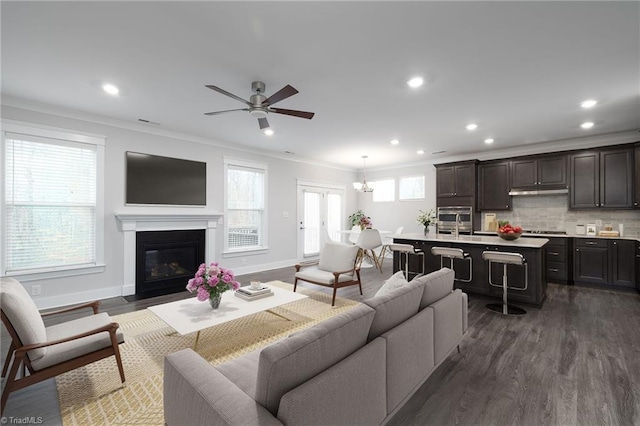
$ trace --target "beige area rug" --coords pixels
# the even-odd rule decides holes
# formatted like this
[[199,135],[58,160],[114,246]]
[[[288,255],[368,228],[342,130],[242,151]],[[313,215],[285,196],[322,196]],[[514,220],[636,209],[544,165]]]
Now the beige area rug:
[[[56,377],[63,425],[163,425],[163,367],[164,355],[186,348],[192,348],[195,340],[195,334],[180,336],[151,312],[147,309],[113,317],[114,321],[118,322],[125,335],[125,343],[120,346],[126,377],[126,385],[121,385],[114,356]],[[214,365],[221,363],[262,346],[350,309],[360,303],[337,297],[335,307],[331,307],[331,295],[298,287],[298,292],[310,297],[271,310],[288,318],[288,320],[267,312],[259,313],[213,327],[201,332],[197,352]],[[278,286],[292,290],[293,285],[281,282],[273,282]]]

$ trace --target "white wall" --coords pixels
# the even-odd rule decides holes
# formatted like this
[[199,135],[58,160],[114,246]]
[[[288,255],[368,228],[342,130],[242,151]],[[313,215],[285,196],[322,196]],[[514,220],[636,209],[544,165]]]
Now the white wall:
[[[425,174],[425,199],[413,201],[372,202],[372,193],[358,193],[358,208],[371,217],[375,228],[383,230],[394,231],[400,226],[404,226],[404,232],[423,232],[423,227],[416,220],[420,210],[426,211],[436,208],[436,189],[435,184],[436,168],[431,164],[418,165],[381,170],[367,170],[367,181],[373,181],[394,178],[396,186],[396,201],[398,197],[398,182],[401,177]],[[357,180],[362,181],[362,174],[360,173]],[[349,210],[349,214],[354,212]]]
[[[206,259],[220,262],[238,274],[292,265],[296,262],[296,183],[297,179],[345,185],[349,189],[356,176],[354,172],[347,171],[216,146],[173,137],[162,136],[73,118],[2,105],[2,118],[87,133],[107,135],[105,155],[105,273],[32,281],[25,284],[28,289],[32,283],[41,285],[42,294],[33,298],[40,308],[52,307],[121,295],[123,283],[123,233],[118,230],[114,213],[222,213],[224,208],[223,191],[223,156],[245,159],[268,164],[269,171],[268,192],[268,252],[264,254],[225,258],[221,256],[223,239],[222,224],[217,233],[217,259]],[[207,204],[206,208],[174,207],[139,207],[125,206],[125,151],[133,151],[207,162]],[[347,189],[347,211],[355,210],[357,201],[355,191]],[[283,212],[289,212],[288,218],[283,217]]]

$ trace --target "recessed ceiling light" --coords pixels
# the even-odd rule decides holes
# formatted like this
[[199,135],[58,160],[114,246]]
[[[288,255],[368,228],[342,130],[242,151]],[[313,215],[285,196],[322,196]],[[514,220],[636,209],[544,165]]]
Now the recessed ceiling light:
[[594,123],[592,122],[585,122],[581,124],[580,127],[584,129],[589,129],[593,127],[594,125]]
[[417,88],[423,85],[424,81],[422,77],[414,77],[407,81],[407,83],[408,85],[413,88]]
[[417,153],[418,155],[422,155],[424,154],[424,150],[418,150]]
[[394,139],[390,141],[390,144],[394,145],[398,145],[400,143],[398,139]]
[[102,87],[104,91],[112,95],[116,95],[119,93],[119,89],[114,85],[113,84],[105,83]]
[[472,131],[477,129],[478,125],[474,123],[471,123],[466,126],[466,129]]
[[580,103],[581,107],[587,109],[587,108],[591,108],[597,104],[597,100],[591,99],[590,99],[582,102]]
[[268,128],[264,130],[264,134],[268,136],[272,136],[274,133],[274,131],[272,129]]
[[494,142],[494,139],[490,138],[488,138],[484,140],[485,145],[486,144],[490,144]]

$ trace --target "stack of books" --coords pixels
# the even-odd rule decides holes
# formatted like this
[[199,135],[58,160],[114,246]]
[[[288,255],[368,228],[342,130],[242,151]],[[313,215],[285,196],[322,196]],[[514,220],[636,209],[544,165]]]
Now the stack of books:
[[236,297],[238,297],[244,300],[255,300],[267,297],[274,295],[272,291],[268,286],[262,285],[257,289],[252,289],[249,287],[241,287],[234,293]]

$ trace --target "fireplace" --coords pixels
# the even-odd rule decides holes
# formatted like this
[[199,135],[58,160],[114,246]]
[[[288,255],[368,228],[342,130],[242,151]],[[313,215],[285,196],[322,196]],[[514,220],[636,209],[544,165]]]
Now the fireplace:
[[192,278],[199,265],[205,261],[205,230],[173,230],[171,231],[149,231],[136,233],[136,269],[135,292],[136,298],[150,297],[184,291],[188,280]]

